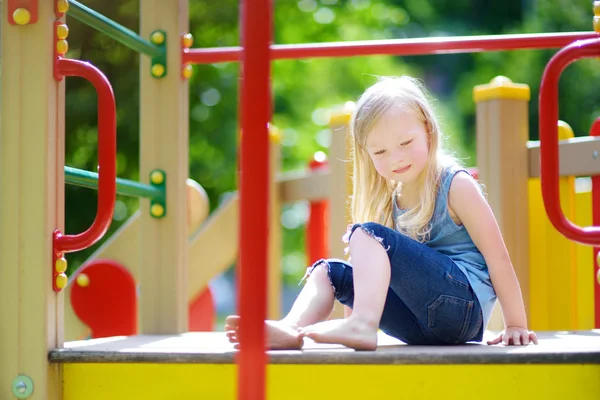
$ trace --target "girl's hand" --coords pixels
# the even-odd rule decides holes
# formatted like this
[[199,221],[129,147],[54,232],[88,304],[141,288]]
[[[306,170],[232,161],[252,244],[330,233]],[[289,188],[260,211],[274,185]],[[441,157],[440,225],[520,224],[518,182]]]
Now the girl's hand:
[[525,328],[519,327],[508,327],[503,331],[494,339],[486,342],[489,345],[494,345],[503,342],[504,345],[527,345],[531,342],[537,345],[538,343],[537,336],[533,331],[529,331]]

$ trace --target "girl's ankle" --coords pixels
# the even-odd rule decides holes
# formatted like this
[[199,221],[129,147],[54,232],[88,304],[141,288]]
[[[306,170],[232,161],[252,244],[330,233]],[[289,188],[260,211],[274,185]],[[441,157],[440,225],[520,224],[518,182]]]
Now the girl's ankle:
[[371,315],[357,314],[354,311],[351,316],[348,317],[348,320],[354,323],[372,328],[377,330],[379,326],[379,320],[375,319]]

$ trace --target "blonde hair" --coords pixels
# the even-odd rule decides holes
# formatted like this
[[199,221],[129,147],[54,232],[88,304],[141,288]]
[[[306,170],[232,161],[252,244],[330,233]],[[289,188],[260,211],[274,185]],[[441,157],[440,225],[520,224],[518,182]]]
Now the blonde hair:
[[[440,179],[444,167],[456,163],[455,159],[444,152],[442,144],[442,133],[425,89],[417,79],[406,76],[399,77],[382,77],[362,94],[358,100],[350,122],[351,126],[353,165],[353,194],[351,200],[351,212],[353,223],[376,222],[397,230],[421,242],[428,240],[430,229],[430,222],[435,209],[435,202]],[[393,222],[393,203],[401,193],[401,183],[387,180],[378,174],[366,149],[366,141],[371,130],[378,120],[392,105],[401,105],[414,112],[424,122],[428,136],[429,153],[425,169],[418,178],[419,196],[419,205],[406,211]]]

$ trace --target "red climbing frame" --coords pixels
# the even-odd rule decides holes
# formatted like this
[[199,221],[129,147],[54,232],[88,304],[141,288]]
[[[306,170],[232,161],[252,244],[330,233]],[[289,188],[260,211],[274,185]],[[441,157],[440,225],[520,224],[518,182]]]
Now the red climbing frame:
[[[238,378],[238,399],[265,399],[265,376],[266,364],[264,320],[266,316],[266,305],[268,214],[268,175],[269,168],[268,123],[270,119],[271,102],[270,83],[270,60],[324,57],[341,57],[375,55],[416,55],[510,50],[560,48],[581,39],[599,38],[598,34],[591,32],[557,33],[544,34],[412,39],[334,43],[283,45],[271,45],[272,9],[272,0],[243,0],[241,12],[242,47],[199,49],[182,48],[182,62],[194,64],[242,61],[241,104],[242,137],[241,142],[241,177],[240,200],[241,209],[240,244],[240,280],[238,301],[241,316],[240,343]],[[545,164],[558,162],[556,157],[546,158]],[[549,195],[557,199],[558,195],[552,190]],[[556,132],[556,122],[554,117],[554,131],[547,132]]]

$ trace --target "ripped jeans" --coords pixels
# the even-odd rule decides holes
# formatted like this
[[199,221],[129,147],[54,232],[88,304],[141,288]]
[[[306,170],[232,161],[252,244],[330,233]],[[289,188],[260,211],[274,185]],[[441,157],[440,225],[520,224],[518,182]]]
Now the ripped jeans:
[[[408,344],[431,345],[461,344],[470,341],[481,341],[483,337],[483,320],[481,307],[466,277],[449,257],[392,229],[376,223],[366,223],[352,225],[348,238],[359,227],[382,243],[389,257],[391,268],[391,277],[384,308],[379,327],[383,332]],[[354,297],[353,266],[348,262],[336,259],[318,260],[307,270],[308,275],[318,265],[326,265],[330,281],[333,287],[336,300],[352,309]]]

